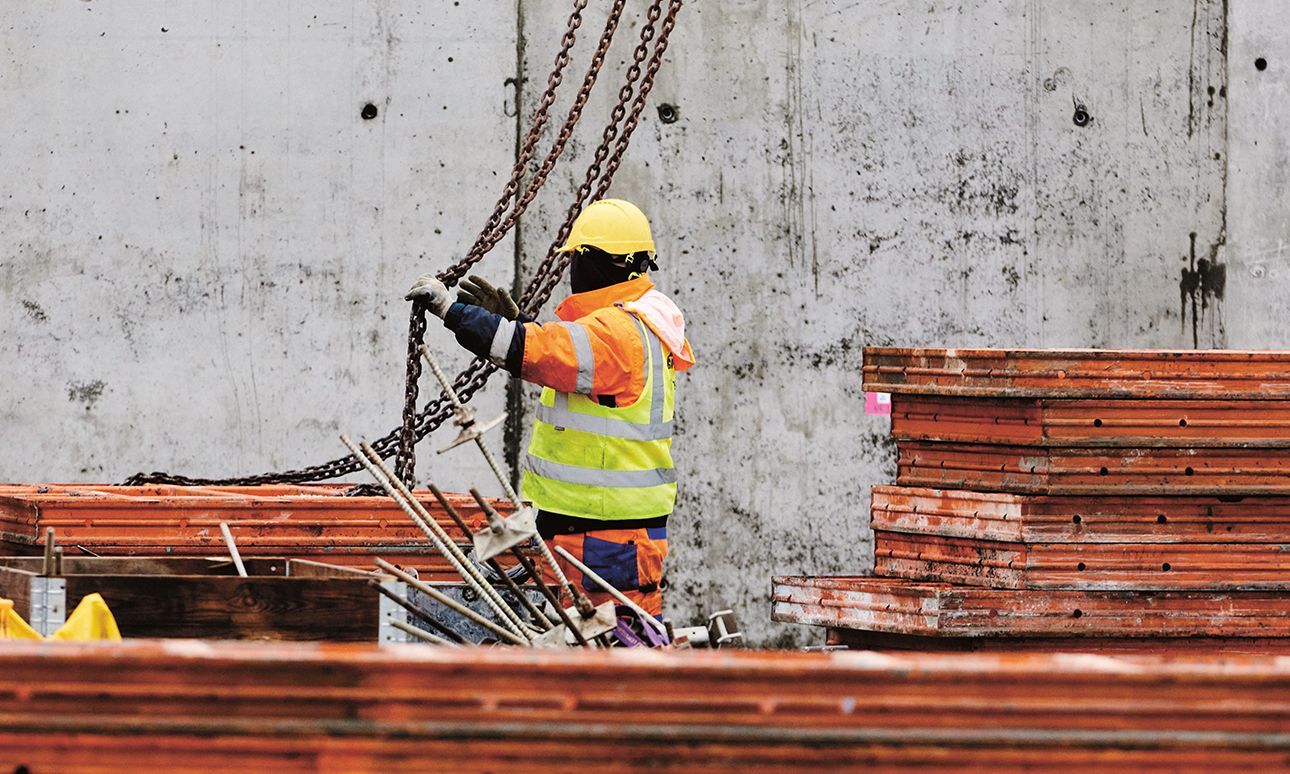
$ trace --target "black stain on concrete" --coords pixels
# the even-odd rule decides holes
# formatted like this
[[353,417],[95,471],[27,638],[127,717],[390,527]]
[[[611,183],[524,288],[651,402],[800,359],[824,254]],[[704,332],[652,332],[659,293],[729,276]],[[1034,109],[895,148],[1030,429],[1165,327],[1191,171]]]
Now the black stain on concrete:
[[1189,305],[1194,348],[1199,348],[1199,321],[1209,310],[1212,300],[1215,304],[1222,301],[1225,292],[1226,266],[1217,261],[1217,248],[1213,249],[1208,257],[1197,258],[1196,251],[1197,234],[1193,231],[1190,235],[1190,250],[1189,265],[1183,269],[1180,281],[1181,312],[1184,324],[1188,317]]
[[21,301],[25,314],[31,319],[37,322],[46,322],[48,319],[46,312],[38,303],[25,299]]
[[1016,214],[1019,208],[1020,177],[1007,163],[1003,154],[990,150],[977,152],[961,148],[949,157],[959,169],[957,182],[952,188],[948,186],[944,189],[944,198],[937,196],[956,214],[1000,216]]
[[83,403],[86,411],[90,411],[104,393],[106,385],[102,380],[96,380],[89,382],[68,382],[68,401]]
[[1004,280],[1010,291],[1016,291],[1020,282],[1021,276],[1014,266],[1006,266],[1001,270]]

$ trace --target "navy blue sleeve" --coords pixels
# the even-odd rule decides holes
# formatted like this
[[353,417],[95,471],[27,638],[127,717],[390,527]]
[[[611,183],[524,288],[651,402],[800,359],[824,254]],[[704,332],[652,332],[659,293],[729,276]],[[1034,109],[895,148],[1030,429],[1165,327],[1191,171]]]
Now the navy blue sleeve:
[[[513,322],[477,306],[455,301],[444,315],[444,326],[454,332],[457,340],[461,346],[479,357],[489,359],[501,366],[512,375],[518,377],[523,360],[525,331],[522,316],[520,321]],[[494,346],[503,351],[494,351]]]

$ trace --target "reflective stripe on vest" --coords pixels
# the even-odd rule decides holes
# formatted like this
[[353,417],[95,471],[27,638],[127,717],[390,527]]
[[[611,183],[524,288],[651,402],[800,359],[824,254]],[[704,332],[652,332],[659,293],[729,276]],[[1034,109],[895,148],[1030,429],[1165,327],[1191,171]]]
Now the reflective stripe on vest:
[[[663,421],[665,395],[663,389],[652,390],[649,423],[641,423],[572,411],[568,408],[569,398],[567,393],[555,393],[552,407],[540,403],[537,413],[537,419],[551,425],[616,438],[643,441],[663,440],[672,437],[672,421]],[[648,373],[653,385],[664,385],[666,363],[660,340],[646,328],[647,350],[644,357],[643,371]],[[583,369],[581,353],[575,348],[580,375]]]
[[677,480],[674,469],[620,470],[611,470],[588,468],[564,464],[539,458],[529,454],[526,459],[529,470],[539,476],[566,483],[613,488],[642,488],[673,483]]
[[[674,376],[661,341],[641,320],[628,313],[643,340],[642,370],[646,377],[640,398],[629,407],[605,408],[585,392],[571,394],[545,389],[538,409],[523,478],[523,496],[542,509],[577,517],[609,521],[668,515],[675,505],[676,475],[670,452],[672,424],[671,413]],[[567,323],[577,361],[579,390],[594,377],[594,364],[586,330],[576,323]]]

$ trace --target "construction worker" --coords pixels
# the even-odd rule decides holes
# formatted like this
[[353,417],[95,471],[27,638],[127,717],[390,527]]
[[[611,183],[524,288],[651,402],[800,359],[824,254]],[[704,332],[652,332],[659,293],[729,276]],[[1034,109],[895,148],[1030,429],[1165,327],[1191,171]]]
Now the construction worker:
[[[538,529],[544,541],[565,549],[651,614],[662,615],[662,566],[668,551],[667,521],[674,508],[677,487],[671,449],[676,373],[695,364],[679,308],[652,284],[648,271],[655,268],[655,247],[646,215],[630,202],[608,199],[592,203],[579,215],[561,252],[571,253],[570,278],[573,294],[556,307],[557,322],[542,324],[523,315],[507,292],[474,275],[462,284],[457,301],[432,273],[419,277],[405,298],[420,300],[454,332],[459,343],[477,356],[489,358],[514,376],[543,386],[522,476],[522,497],[538,507]],[[561,568],[597,605],[611,597],[561,558]]]

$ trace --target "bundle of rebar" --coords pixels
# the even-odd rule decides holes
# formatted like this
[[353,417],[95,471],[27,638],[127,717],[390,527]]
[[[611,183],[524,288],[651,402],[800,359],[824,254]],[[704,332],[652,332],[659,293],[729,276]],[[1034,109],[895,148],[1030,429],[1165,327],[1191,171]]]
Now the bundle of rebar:
[[1212,647],[1257,651],[1284,650],[1290,627],[1290,450],[1290,353],[896,349],[872,348],[865,350],[864,389],[891,395],[891,433],[897,449],[897,486],[873,487],[870,516],[876,545],[873,575],[864,577],[775,579],[775,619],[826,626],[833,644],[896,647],[1017,647],[1019,642],[1107,650]]

